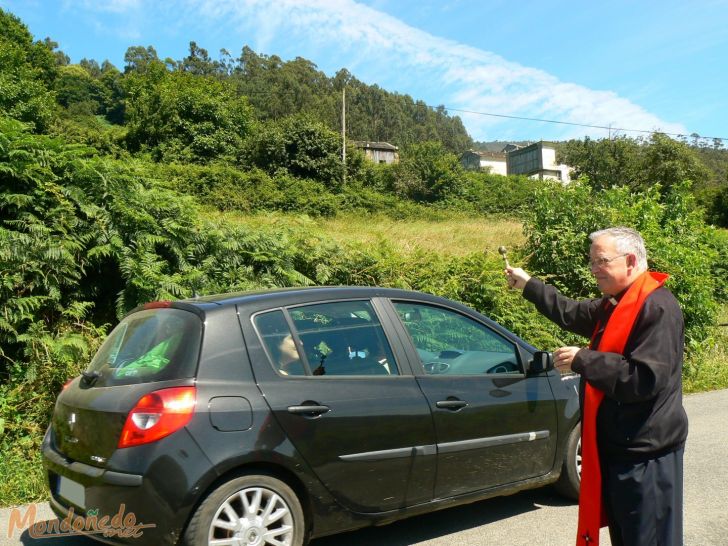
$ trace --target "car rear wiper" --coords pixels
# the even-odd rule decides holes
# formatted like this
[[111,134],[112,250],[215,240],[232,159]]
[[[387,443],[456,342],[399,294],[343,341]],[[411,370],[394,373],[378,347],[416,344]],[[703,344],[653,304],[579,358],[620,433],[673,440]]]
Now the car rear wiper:
[[103,375],[98,371],[94,370],[92,371],[86,371],[82,372],[82,382],[87,386],[93,385],[99,377]]

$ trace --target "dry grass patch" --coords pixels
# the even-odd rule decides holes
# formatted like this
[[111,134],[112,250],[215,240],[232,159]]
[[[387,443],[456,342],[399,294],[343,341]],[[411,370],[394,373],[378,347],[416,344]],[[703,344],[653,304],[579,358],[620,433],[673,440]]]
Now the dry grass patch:
[[501,244],[511,249],[525,242],[520,221],[506,218],[459,218],[439,220],[394,220],[385,216],[368,216],[343,214],[333,218],[313,218],[280,213],[245,215],[230,213],[211,213],[210,216],[218,216],[226,221],[256,227],[277,226],[308,230],[312,234],[323,236],[342,243],[354,242],[376,244],[383,240],[406,252],[422,249],[448,255],[459,256],[481,251],[495,252]]
[[495,252],[500,245],[512,247],[523,243],[522,224],[516,220],[504,219],[470,218],[429,221],[408,220],[398,221],[389,218],[337,217],[337,218],[322,220],[321,225],[335,240],[346,241],[375,242],[381,239],[387,240],[406,252],[419,248],[449,255],[462,255],[486,250]]

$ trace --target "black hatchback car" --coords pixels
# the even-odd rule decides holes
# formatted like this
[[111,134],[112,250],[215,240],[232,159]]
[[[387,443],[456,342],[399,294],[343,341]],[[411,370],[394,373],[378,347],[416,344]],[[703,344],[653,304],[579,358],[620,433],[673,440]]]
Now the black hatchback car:
[[559,490],[572,498],[578,495],[580,462],[578,395],[574,377],[562,377],[552,366],[550,353],[539,351],[489,319],[458,303],[422,293],[392,289],[351,287],[325,287],[233,294],[147,304],[129,313],[110,334],[86,371],[63,387],[42,447],[54,510],[60,518],[79,523],[90,536],[109,543],[211,545],[301,545],[314,538],[555,482]]

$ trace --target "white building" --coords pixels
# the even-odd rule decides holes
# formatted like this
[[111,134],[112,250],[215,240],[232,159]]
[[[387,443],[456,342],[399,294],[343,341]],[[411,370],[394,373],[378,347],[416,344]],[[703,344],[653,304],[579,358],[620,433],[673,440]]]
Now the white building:
[[565,184],[570,183],[570,168],[566,165],[556,163],[556,148],[553,143],[541,141],[512,151],[507,152],[507,174],[512,175],[523,175],[533,178],[558,180]]
[[470,150],[461,155],[460,160],[462,167],[468,170],[475,170],[486,171],[493,174],[503,175],[507,175],[507,157],[506,153],[496,152],[476,151]]

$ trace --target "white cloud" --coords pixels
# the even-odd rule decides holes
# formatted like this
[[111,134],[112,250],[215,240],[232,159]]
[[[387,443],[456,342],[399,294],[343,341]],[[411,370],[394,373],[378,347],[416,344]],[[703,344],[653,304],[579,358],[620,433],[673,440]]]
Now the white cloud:
[[[563,82],[544,71],[510,62],[496,54],[435,36],[410,26],[382,12],[350,0],[189,0],[189,5],[197,7],[200,14],[226,22],[226,29],[241,28],[254,31],[257,49],[267,52],[271,43],[313,44],[336,52],[343,63],[355,76],[393,91],[404,93],[455,109],[504,115],[557,120],[572,123],[684,133],[688,132],[683,125],[666,121],[608,90],[593,90],[571,82]],[[528,123],[483,115],[461,114],[466,126],[475,139],[501,138],[518,127],[523,137],[528,136]],[[550,138],[566,138],[586,135],[605,136],[605,131],[565,125],[543,125],[537,130],[548,131]]]

